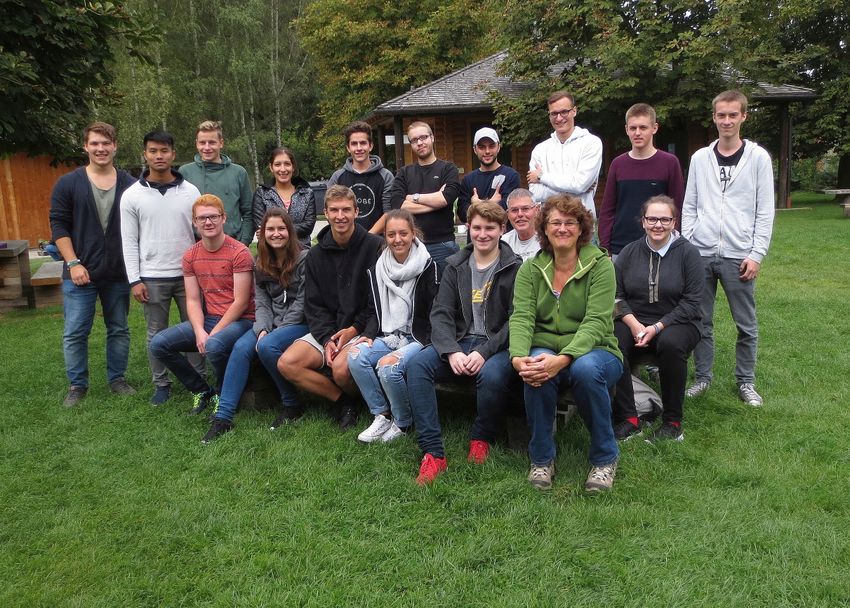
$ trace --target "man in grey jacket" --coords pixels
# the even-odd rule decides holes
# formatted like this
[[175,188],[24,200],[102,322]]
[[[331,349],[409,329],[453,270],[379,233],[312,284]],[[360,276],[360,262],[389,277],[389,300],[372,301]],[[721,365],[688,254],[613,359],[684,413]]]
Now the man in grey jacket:
[[699,249],[704,264],[706,284],[702,302],[703,322],[702,337],[694,352],[696,371],[695,383],[685,391],[687,396],[694,397],[704,393],[710,387],[714,355],[713,314],[718,280],[729,302],[731,314],[738,330],[735,372],[740,400],[752,406],[761,406],[764,400],[755,390],[755,368],[758,332],[754,295],[755,281],[770,243],[775,206],[772,164],[769,154],[755,142],[741,139],[740,130],[747,116],[747,98],[739,90],[721,92],[713,101],[713,119],[718,131],[718,140],[696,152],[691,159],[683,207],[682,234]]

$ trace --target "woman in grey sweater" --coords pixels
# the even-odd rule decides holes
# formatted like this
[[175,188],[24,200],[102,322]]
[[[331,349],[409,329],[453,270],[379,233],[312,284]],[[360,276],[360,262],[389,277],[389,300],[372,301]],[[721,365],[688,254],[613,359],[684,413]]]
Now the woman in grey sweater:
[[309,331],[304,321],[304,259],[307,253],[300,245],[291,217],[282,208],[271,208],[265,214],[260,225],[257,256],[255,264],[255,324],[235,343],[229,359],[223,381],[219,404],[212,420],[212,425],[202,441],[208,443],[220,435],[232,429],[235,412],[248,378],[253,360],[258,357],[276,385],[281,396],[282,406],[272,426],[272,430],[301,416],[295,388],[277,372],[277,360],[292,343]]
[[616,387],[612,418],[616,439],[625,440],[641,433],[634,400],[630,363],[642,353],[654,353],[658,361],[663,407],[662,423],[648,440],[665,439],[683,440],[682,423],[682,409],[687,372],[687,360],[699,340],[701,316],[700,302],[705,283],[699,251],[675,230],[677,211],[674,201],[669,197],[662,195],[650,198],[641,209],[641,222],[646,235],[624,247],[615,261],[617,284],[615,316],[615,332],[624,360],[624,372]]

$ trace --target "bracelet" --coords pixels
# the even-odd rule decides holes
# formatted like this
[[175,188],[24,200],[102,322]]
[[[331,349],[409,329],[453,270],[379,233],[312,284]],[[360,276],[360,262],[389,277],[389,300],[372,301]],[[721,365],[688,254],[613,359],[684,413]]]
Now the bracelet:
[[651,326],[654,328],[656,335],[660,334],[661,329],[658,323],[655,323]]
[[76,266],[81,265],[81,261],[78,259],[74,259],[67,262],[67,267],[70,269]]

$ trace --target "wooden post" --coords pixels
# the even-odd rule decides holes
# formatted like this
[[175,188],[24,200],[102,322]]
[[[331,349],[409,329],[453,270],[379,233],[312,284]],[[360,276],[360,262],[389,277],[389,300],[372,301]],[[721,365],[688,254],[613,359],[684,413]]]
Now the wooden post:
[[402,119],[400,115],[395,115],[393,118],[395,145],[396,171],[397,171],[404,166],[404,140]]
[[776,202],[777,208],[784,206],[786,208],[792,208],[790,191],[791,183],[791,119],[789,109],[789,102],[786,101],[780,104],[780,140],[778,194]]

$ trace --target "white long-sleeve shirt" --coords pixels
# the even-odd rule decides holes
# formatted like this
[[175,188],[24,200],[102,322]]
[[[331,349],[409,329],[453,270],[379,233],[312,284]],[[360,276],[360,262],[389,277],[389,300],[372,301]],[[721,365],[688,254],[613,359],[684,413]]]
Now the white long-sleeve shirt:
[[565,142],[560,141],[554,131],[547,140],[536,145],[531,154],[530,170],[541,168],[540,183],[530,184],[529,189],[532,193],[534,201],[543,203],[548,197],[561,193],[566,193],[580,198],[587,209],[596,217],[594,197],[602,162],[602,141],[584,128],[576,126]]

